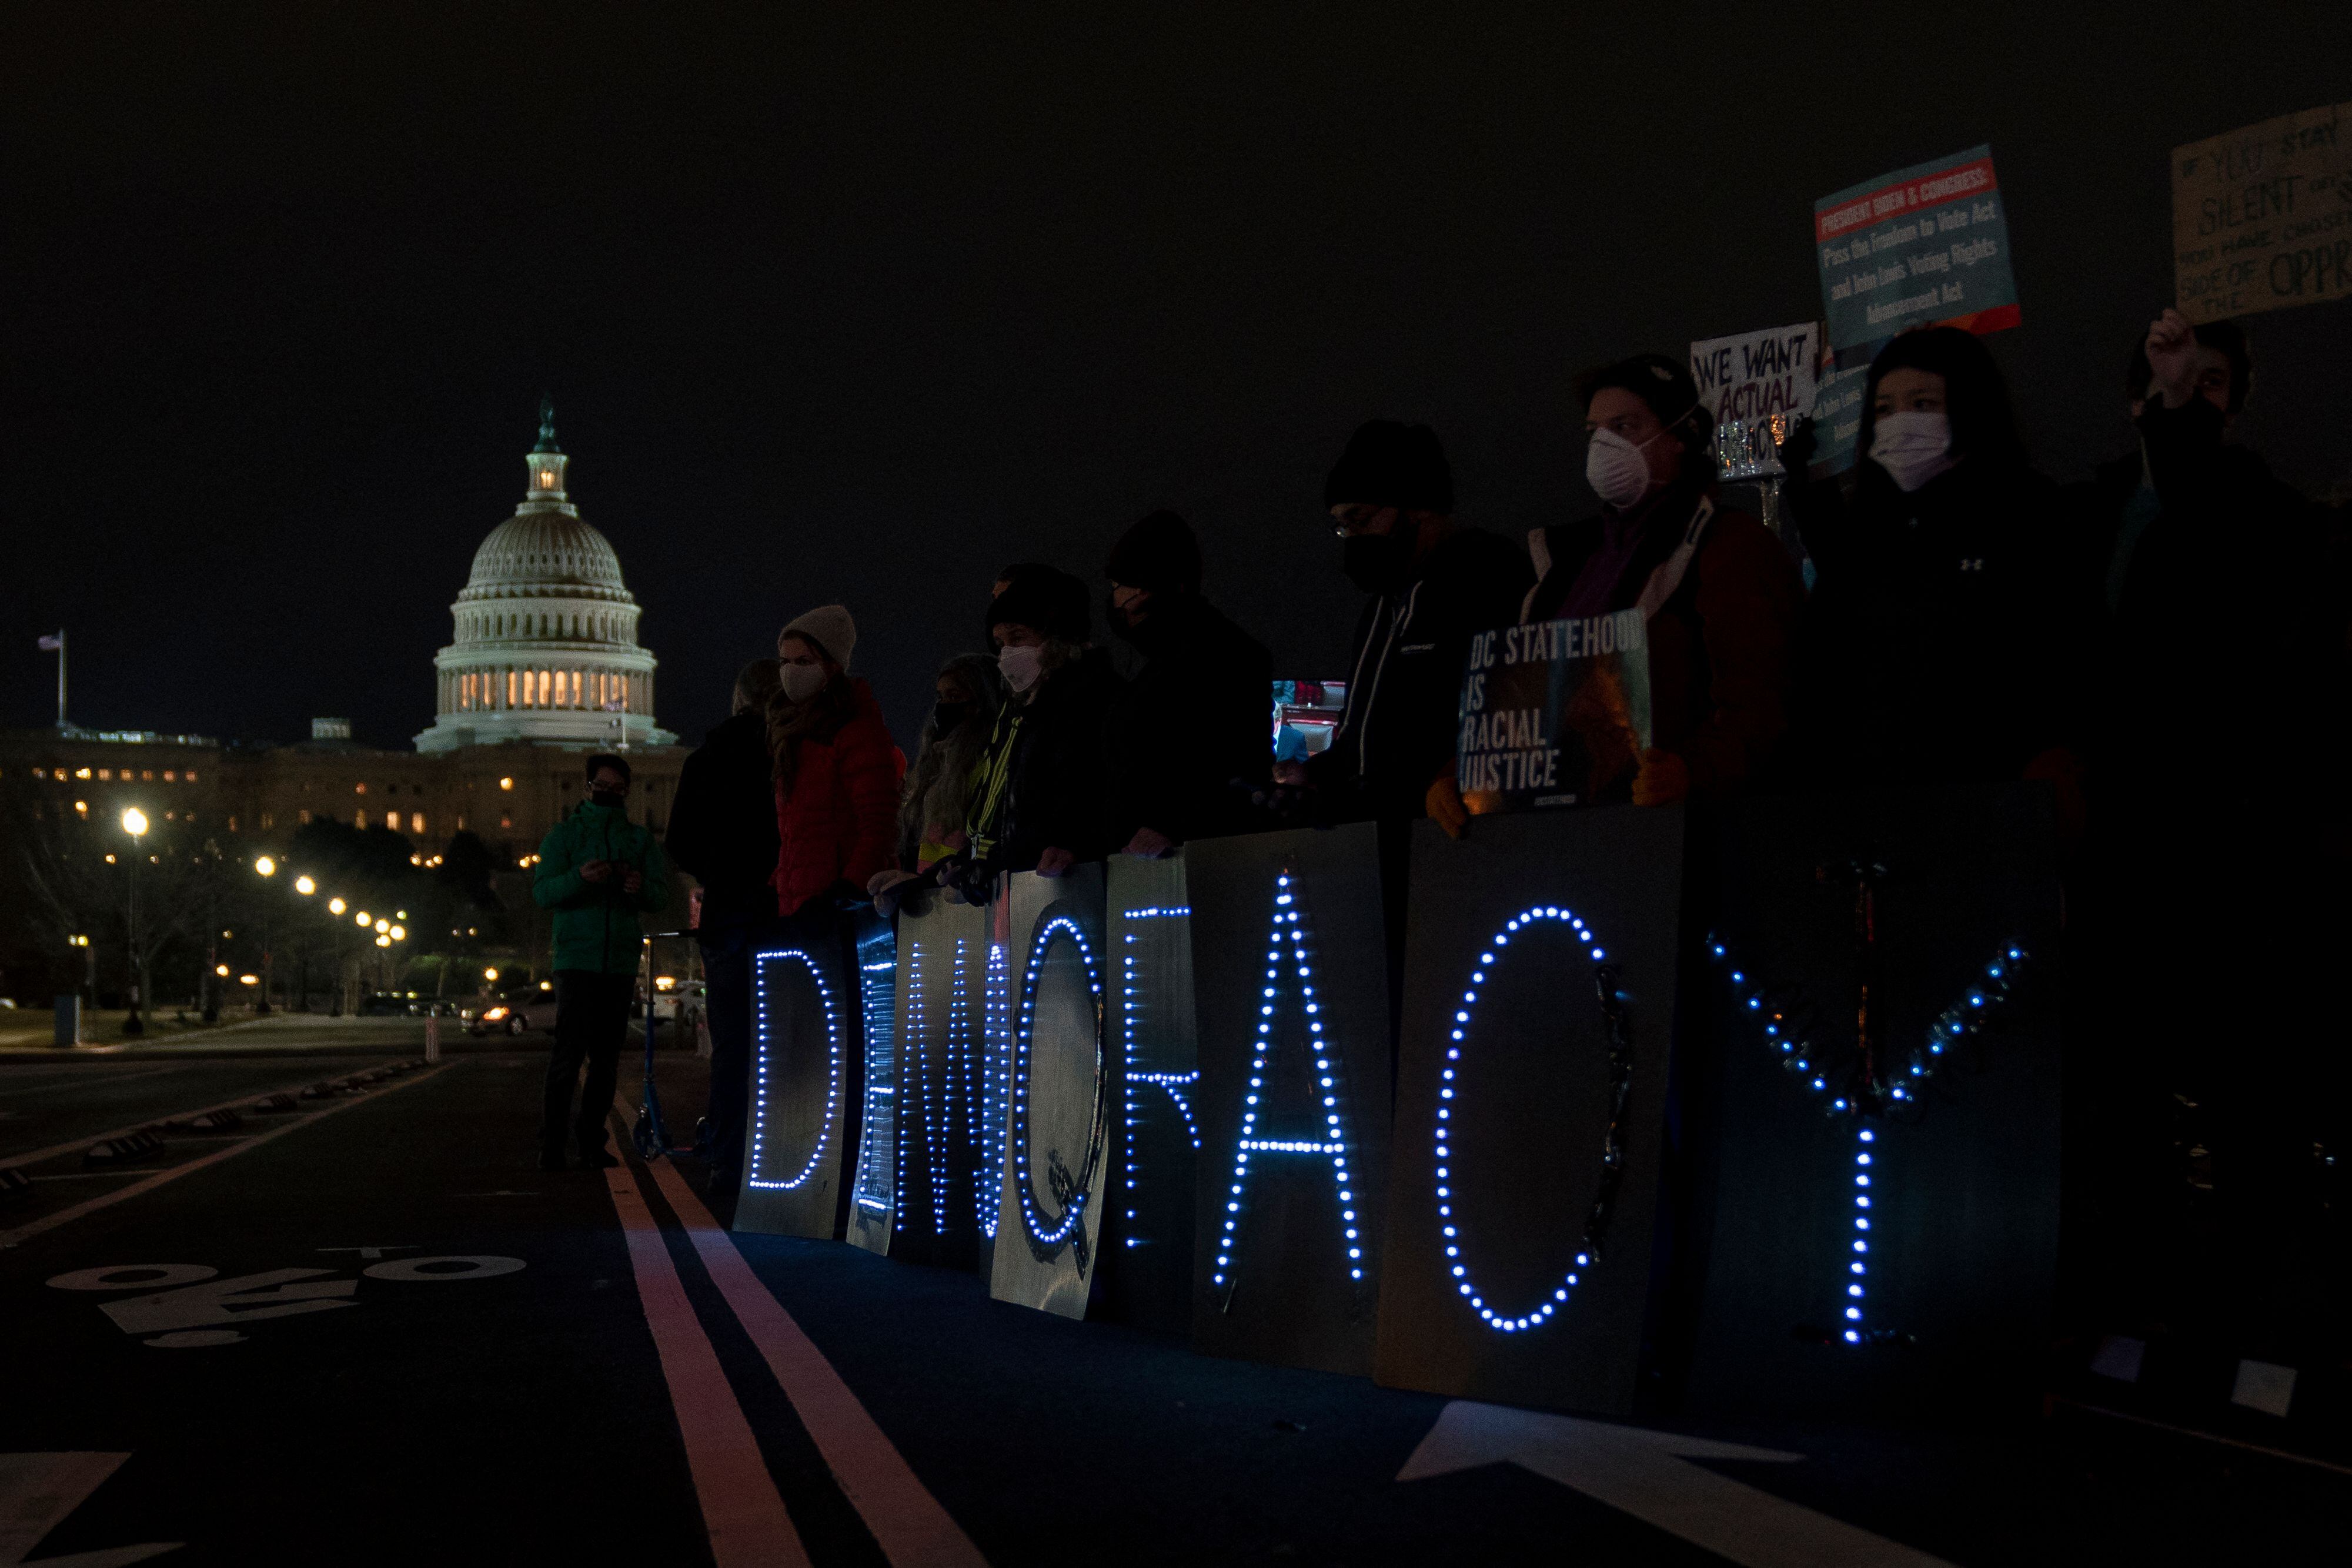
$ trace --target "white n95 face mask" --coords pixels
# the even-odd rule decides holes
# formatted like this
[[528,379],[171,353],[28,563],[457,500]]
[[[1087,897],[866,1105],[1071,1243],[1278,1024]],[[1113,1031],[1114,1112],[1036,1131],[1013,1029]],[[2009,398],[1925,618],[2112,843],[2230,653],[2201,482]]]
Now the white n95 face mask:
[[1036,684],[1042,674],[1043,648],[1036,646],[1007,645],[1001,649],[999,655],[1000,672],[1007,685],[1015,693],[1024,693]]
[[826,674],[823,664],[788,664],[781,666],[779,674],[783,691],[788,699],[796,703],[805,701],[818,694],[826,683]]
[[1647,495],[1653,483],[1644,450],[1649,444],[1666,433],[1663,429],[1639,444],[1605,427],[1591,432],[1587,462],[1587,480],[1603,502],[1622,512],[1630,509]]
[[1949,424],[1945,413],[1911,410],[1885,415],[1876,420],[1870,458],[1881,466],[1905,494],[1916,492],[1937,476],[1952,468],[1958,461],[1951,452]]

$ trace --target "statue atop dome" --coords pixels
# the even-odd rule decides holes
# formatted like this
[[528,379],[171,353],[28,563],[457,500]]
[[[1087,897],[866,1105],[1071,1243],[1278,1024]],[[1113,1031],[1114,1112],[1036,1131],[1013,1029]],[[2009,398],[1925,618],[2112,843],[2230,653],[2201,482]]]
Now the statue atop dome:
[[543,393],[541,411],[541,421],[538,444],[532,449],[534,454],[561,454],[562,448],[557,444],[551,396]]

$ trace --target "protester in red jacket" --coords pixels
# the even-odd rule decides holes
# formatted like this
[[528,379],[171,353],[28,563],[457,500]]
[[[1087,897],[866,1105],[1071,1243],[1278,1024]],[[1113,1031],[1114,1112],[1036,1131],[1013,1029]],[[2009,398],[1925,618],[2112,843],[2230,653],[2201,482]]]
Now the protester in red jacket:
[[864,902],[867,882],[892,862],[902,761],[867,684],[846,674],[856,632],[846,608],[835,605],[813,610],[786,625],[778,641],[782,688],[768,708],[768,734],[773,769],[780,848],[773,881],[780,915],[792,915],[832,894],[846,902]]

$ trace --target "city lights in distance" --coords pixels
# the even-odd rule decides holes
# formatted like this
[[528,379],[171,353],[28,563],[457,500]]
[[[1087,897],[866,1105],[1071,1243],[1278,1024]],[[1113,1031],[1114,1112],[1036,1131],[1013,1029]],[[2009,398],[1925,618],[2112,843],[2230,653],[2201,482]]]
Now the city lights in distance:
[[380,935],[387,933],[391,927],[392,922],[383,918],[378,918],[373,922],[373,928]]
[[273,857],[266,855],[257,857],[254,864],[255,873],[262,877],[267,878],[274,875],[278,868]]
[[215,972],[217,976],[225,977],[230,974],[230,967],[223,964],[215,967]]
[[486,981],[496,982],[499,977],[499,971],[495,967],[486,967],[483,972],[483,976]]
[[239,984],[249,987],[258,986],[259,982],[259,976],[253,974],[245,974],[238,977]]
[[373,923],[373,918],[366,911],[358,911],[355,916],[355,924],[362,927],[371,926]]
[[83,800],[75,800],[73,808],[79,816],[87,817],[89,810],[88,803]]
[[514,787],[514,779],[510,777],[502,777],[499,782],[499,786],[501,790],[511,791]]
[[68,945],[79,947],[88,947],[90,940],[87,935],[73,935],[68,937]]
[[293,884],[298,894],[306,896],[316,894],[317,887],[315,881],[308,875],[302,875],[298,877]]
[[143,835],[150,828],[149,819],[140,809],[134,807],[124,810],[121,821],[123,831],[135,838]]
[[331,914],[339,916],[346,912],[348,906],[344,901],[339,897],[334,897],[330,900],[328,906]]
[[405,941],[404,926],[394,925],[390,927],[388,935],[395,941]]
[[375,945],[381,947],[389,947],[391,944],[391,939],[388,935],[379,935],[375,939]]

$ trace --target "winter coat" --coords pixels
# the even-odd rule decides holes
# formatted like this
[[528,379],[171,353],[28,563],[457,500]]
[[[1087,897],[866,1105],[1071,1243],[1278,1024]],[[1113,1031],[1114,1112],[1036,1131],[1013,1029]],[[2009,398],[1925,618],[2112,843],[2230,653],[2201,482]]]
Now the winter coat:
[[1502,537],[1476,528],[1451,532],[1428,555],[1415,581],[1401,591],[1377,596],[1367,604],[1356,628],[1345,708],[1330,746],[1308,761],[1308,776],[1334,820],[1420,816],[1429,785],[1453,769],[1462,687],[1472,635],[1514,623],[1535,575],[1524,552]]
[[755,709],[736,715],[713,727],[703,745],[686,759],[677,789],[665,845],[671,859],[703,886],[699,925],[705,929],[765,920],[776,914],[772,883],[780,846],[771,758],[763,713]]
[[[1645,608],[1654,744],[1685,762],[1694,797],[1717,795],[1745,787],[1765,769],[1788,727],[1792,643],[1804,591],[1782,543],[1750,513],[1720,507],[1711,487],[1667,491],[1656,500],[1608,608]],[[1529,551],[1542,577],[1523,605],[1525,621],[1552,620],[1585,563],[1603,544],[1604,518],[1595,517],[1532,532]]]
[[981,758],[967,821],[973,862],[960,881],[975,889],[998,872],[1033,871],[1046,848],[1066,850],[1081,861],[1101,860],[1115,851],[1108,783],[1107,726],[1122,685],[1103,652],[1091,649],[1045,676],[1024,701],[1008,697]]
[[892,864],[898,789],[903,763],[866,682],[853,679],[855,714],[828,737],[802,737],[790,788],[776,787],[773,797],[779,850],[772,880],[778,913],[789,916],[843,882],[862,893],[871,877]]
[[1215,608],[1195,595],[1157,598],[1150,614],[1129,634],[1145,663],[1115,700],[1108,721],[1113,820],[1109,838],[1115,849],[1149,827],[1177,841],[1244,831],[1250,825],[1248,797],[1267,782],[1272,753],[1272,667],[1269,651]]
[[1970,458],[1906,496],[1873,463],[1861,464],[1849,494],[1829,483],[1790,486],[1788,508],[1819,574],[1801,622],[1798,672],[1796,765],[1809,780],[1829,787],[2014,781],[2039,754],[2079,741],[2084,640],[2089,618],[2067,567],[2068,527],[2056,486],[2026,467]]
[[[625,809],[583,801],[541,840],[532,889],[536,904],[552,912],[554,969],[633,975],[639,967],[643,933],[638,914],[664,909],[668,900],[668,867],[651,830],[628,819]],[[580,867],[599,860],[613,862],[614,870],[601,883],[590,883],[580,874]],[[633,895],[624,888],[623,868],[634,868],[642,874],[642,887]]]
[[2320,512],[2248,449],[2225,444],[2221,412],[2200,397],[2175,410],[2152,398],[2137,421],[2141,450],[2103,468],[2095,481],[2072,492],[2085,535],[2086,591],[2103,609],[2096,677],[2098,721],[2092,736],[2094,796],[2130,801],[2158,818],[2186,808],[2309,816],[2341,796],[2345,632],[2342,562],[2329,551]]

